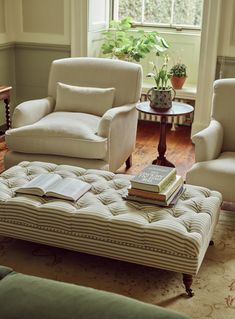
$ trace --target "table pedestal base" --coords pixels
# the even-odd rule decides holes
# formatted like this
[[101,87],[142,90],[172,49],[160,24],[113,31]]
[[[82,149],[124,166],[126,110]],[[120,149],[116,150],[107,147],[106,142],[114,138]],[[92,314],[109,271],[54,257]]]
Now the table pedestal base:
[[157,165],[170,167],[174,167],[176,166],[165,158],[167,157],[159,158],[161,157],[157,157],[157,159],[155,159],[152,163],[152,164],[156,164]]
[[169,161],[168,161],[165,156],[167,148],[166,141],[167,116],[168,117],[172,117],[184,115],[189,114],[193,112],[193,108],[192,106],[185,103],[176,102],[172,101],[172,106],[171,108],[164,111],[152,108],[151,109],[150,103],[148,101],[137,104],[137,110],[143,112],[147,114],[153,115],[160,116],[161,120],[160,121],[160,131],[159,142],[157,148],[158,152],[157,157],[152,163],[152,164],[156,164],[161,166],[174,167],[176,166]]

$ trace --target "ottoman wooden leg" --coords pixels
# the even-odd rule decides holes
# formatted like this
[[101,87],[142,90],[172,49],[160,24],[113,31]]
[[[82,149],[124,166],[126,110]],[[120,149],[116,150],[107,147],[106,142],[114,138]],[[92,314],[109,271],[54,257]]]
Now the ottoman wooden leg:
[[125,164],[126,162],[126,168],[129,169],[132,165],[132,155],[130,155],[126,161]]
[[192,291],[191,286],[192,285],[193,279],[192,275],[184,274],[183,275],[183,282],[185,286],[186,292],[190,298],[191,297],[194,295],[193,289]]

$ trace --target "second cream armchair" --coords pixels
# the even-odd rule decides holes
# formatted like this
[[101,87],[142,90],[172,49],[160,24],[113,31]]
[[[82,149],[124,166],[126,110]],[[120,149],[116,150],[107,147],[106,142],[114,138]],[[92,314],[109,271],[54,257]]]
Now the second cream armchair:
[[114,172],[126,161],[127,167],[131,163],[130,158],[135,147],[137,123],[137,117],[136,104],[140,98],[142,81],[142,67],[136,64],[117,60],[98,58],[67,58],[54,61],[51,66],[48,87],[48,96],[42,99],[25,102],[17,106],[13,114],[13,128],[6,132],[6,142],[10,151],[5,155],[5,167],[7,168],[16,164],[23,160],[35,160],[80,166],[86,168],[96,168],[109,170]]
[[210,123],[208,127],[194,135],[192,139],[195,144],[195,160],[196,162],[187,173],[186,178],[186,183],[202,186],[219,191],[222,195],[224,201],[235,202],[235,131],[234,127],[235,115],[235,78],[229,79],[222,79],[214,81],[214,89],[212,109],[212,115]]

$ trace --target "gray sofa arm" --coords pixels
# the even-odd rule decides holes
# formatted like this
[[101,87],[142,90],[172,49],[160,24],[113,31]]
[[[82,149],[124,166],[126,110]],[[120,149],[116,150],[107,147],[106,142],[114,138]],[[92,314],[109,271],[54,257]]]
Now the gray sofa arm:
[[27,101],[20,104],[16,107],[13,113],[12,122],[12,127],[15,128],[21,127],[23,126],[32,124],[36,122],[45,116],[53,111],[55,103],[55,101],[52,97],[49,97],[41,99]]
[[12,271],[0,265],[0,318],[21,319],[101,319],[156,319],[187,319],[188,317],[160,307],[148,304],[116,294],[103,291],[55,281],[32,276],[25,275]]

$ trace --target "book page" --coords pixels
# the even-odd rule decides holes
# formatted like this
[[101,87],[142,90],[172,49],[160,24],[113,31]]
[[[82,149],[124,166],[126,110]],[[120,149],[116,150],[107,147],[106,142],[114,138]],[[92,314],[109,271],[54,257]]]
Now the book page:
[[64,178],[59,181],[55,184],[51,185],[47,190],[46,195],[63,199],[74,200],[74,201],[78,199],[91,188],[91,185],[78,179],[72,178]]
[[16,192],[19,193],[33,194],[36,195],[43,196],[47,190],[50,186],[56,183],[60,180],[62,180],[62,178],[59,174],[51,173],[44,173],[46,174],[41,174],[37,176],[23,186],[17,189]]

